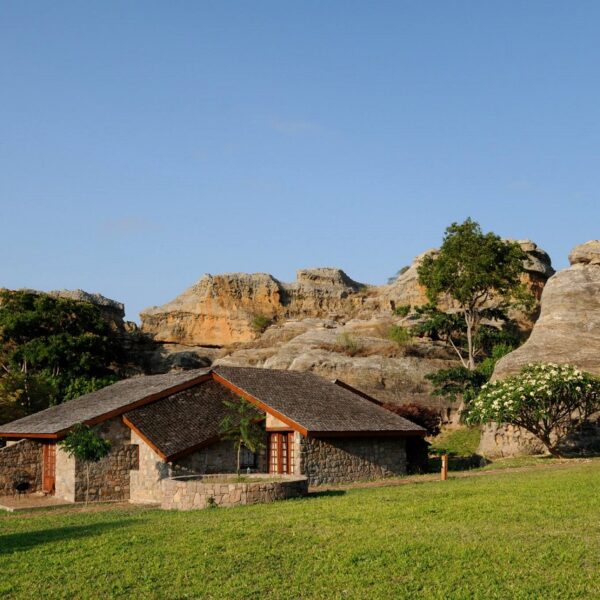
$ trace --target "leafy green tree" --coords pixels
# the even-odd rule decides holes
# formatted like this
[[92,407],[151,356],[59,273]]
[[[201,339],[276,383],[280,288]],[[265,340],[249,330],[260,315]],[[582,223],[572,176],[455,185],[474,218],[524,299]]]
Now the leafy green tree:
[[90,477],[90,468],[92,464],[98,462],[108,455],[110,451],[111,445],[109,441],[101,437],[96,430],[84,424],[79,423],[74,426],[64,439],[58,443],[65,451],[70,456],[85,463],[86,467],[86,491],[85,502],[88,503],[89,499]]
[[123,361],[121,345],[117,337],[103,317],[99,308],[91,304],[32,292],[2,290],[0,294],[0,401],[6,405],[13,403],[16,409],[22,409],[28,414],[73,397],[76,388],[91,391],[118,379],[118,367]]
[[239,477],[241,466],[241,452],[244,447],[254,453],[264,446],[265,431],[261,424],[265,417],[259,413],[252,405],[241,397],[238,402],[230,401],[224,401],[225,406],[228,408],[228,412],[222,420],[220,424],[220,431],[222,439],[227,439],[233,441],[236,452],[237,460],[236,472]]
[[541,363],[528,365],[518,375],[496,382],[485,384],[477,398],[468,406],[466,421],[472,424],[497,422],[510,424],[525,429],[538,438],[552,455],[561,456],[561,445],[570,435],[576,431],[594,414],[600,411],[600,379],[573,366]]
[[[427,255],[418,268],[419,282],[425,287],[431,304],[427,307],[429,323],[421,325],[421,332],[429,329],[453,347],[464,367],[472,371],[476,368],[476,358],[481,352],[480,330],[485,321],[504,319],[509,308],[519,306],[527,308],[532,306],[533,298],[525,289],[520,280],[527,256],[518,243],[504,240],[492,232],[484,234],[478,223],[468,219],[460,224],[454,223],[447,228],[439,253]],[[449,298],[455,307],[446,313],[437,310],[436,306],[441,297]]]
[[433,395],[444,397],[454,402],[460,397],[467,406],[478,394],[481,389],[491,378],[496,362],[513,350],[514,346],[507,344],[499,344],[492,349],[489,355],[478,364],[474,370],[470,370],[462,365],[439,370],[425,376],[433,385]]

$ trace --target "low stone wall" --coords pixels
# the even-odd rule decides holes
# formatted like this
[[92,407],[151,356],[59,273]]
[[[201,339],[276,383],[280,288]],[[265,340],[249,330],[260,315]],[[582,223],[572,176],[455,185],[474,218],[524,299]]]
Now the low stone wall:
[[214,476],[180,477],[162,480],[162,508],[184,510],[208,508],[208,506],[229,507],[251,504],[271,502],[279,500],[304,496],[308,491],[308,483],[305,477],[280,476],[275,481],[272,475],[264,474],[251,475],[255,481],[230,483],[222,482],[223,477]]
[[405,437],[382,438],[310,438],[300,437],[300,472],[308,478],[309,485],[333,484],[403,475],[407,473]]
[[21,441],[8,445],[0,450],[0,495],[8,495],[13,493],[13,485],[16,477],[17,479],[22,474],[27,474],[30,485],[29,493],[42,490],[43,451],[41,443],[30,440],[21,440]]

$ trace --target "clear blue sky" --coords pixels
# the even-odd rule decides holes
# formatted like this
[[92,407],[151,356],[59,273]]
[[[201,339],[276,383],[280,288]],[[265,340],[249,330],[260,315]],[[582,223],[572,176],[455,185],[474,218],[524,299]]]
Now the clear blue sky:
[[85,288],[125,302],[129,319],[146,306],[166,302],[207,272],[268,272],[285,281],[293,280],[296,268],[337,265],[358,281],[378,284],[426,248],[439,244],[445,226],[471,215],[486,229],[512,238],[531,238],[548,251],[558,267],[564,266],[571,246],[600,236],[600,4],[596,1],[409,2],[245,1],[40,2],[3,0],[0,13],[0,286],[46,289]]

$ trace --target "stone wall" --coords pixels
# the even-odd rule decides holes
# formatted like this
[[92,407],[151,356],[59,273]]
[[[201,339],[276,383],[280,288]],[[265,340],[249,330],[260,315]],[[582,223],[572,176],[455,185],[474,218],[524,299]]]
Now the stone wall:
[[42,489],[42,474],[43,466],[42,443],[31,440],[20,440],[22,441],[8,445],[0,450],[0,495],[7,495],[13,493],[13,484],[16,478],[20,478],[21,474],[26,474],[30,485],[28,492],[34,492]]
[[[228,440],[217,442],[183,457],[172,463],[167,463],[133,431],[131,441],[139,446],[139,470],[131,472],[130,501],[136,503],[154,503],[162,501],[162,481],[168,478],[186,475],[198,475],[236,472],[237,460],[233,442]],[[263,472],[267,470],[266,452],[264,448],[257,456],[257,472]]]
[[130,474],[130,501],[133,503],[156,503],[161,501],[162,497],[162,492],[161,483],[164,478],[170,477],[172,473],[169,464],[164,462],[160,456],[149,446],[133,431],[131,431],[131,443],[139,446],[139,464],[137,470],[132,470]]
[[279,500],[304,496],[308,491],[308,483],[306,478],[300,477],[279,476],[275,479],[267,474],[251,476],[259,481],[243,482],[223,482],[222,478],[209,476],[197,478],[182,477],[166,479],[162,482],[163,494],[162,508],[184,510],[208,508],[208,506],[227,507],[269,502]]
[[[90,466],[90,478],[89,501],[95,501],[130,500],[130,471],[138,468],[139,463],[138,454],[138,446],[131,443],[131,431],[118,417],[103,423],[99,428],[99,435],[111,442],[111,448],[109,453],[104,459]],[[77,460],[75,466],[75,501],[84,501],[86,496],[87,478],[86,479],[87,466],[85,462]]]
[[[131,443],[131,432],[128,427],[123,424],[119,416],[102,424],[99,428],[99,434],[111,442],[111,448],[109,454],[99,462],[90,465],[89,501],[105,501],[130,500],[130,473],[132,469],[138,470],[138,446]],[[56,496],[71,501],[79,502],[86,500],[87,478],[87,464],[83,461],[77,460],[67,455],[59,446],[56,455]]]
[[299,468],[301,473],[307,477],[310,485],[352,482],[407,474],[405,438],[312,438],[300,437]]

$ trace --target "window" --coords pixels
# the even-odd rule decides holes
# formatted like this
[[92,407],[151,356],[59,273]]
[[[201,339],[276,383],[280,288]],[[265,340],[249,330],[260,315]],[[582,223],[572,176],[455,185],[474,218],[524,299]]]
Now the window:
[[256,468],[257,464],[257,459],[256,454],[252,452],[248,449],[242,445],[241,452],[240,467],[245,469],[248,468]]

